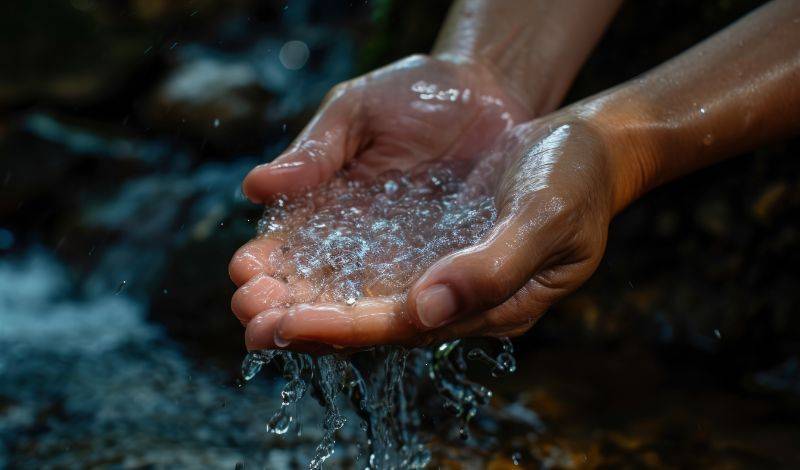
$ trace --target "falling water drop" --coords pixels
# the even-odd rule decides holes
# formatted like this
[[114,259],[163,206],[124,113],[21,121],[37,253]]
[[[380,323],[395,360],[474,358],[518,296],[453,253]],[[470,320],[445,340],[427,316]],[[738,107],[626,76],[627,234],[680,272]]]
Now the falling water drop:
[[114,294],[114,295],[118,295],[122,293],[127,284],[127,280],[123,280],[118,286],[115,291]]

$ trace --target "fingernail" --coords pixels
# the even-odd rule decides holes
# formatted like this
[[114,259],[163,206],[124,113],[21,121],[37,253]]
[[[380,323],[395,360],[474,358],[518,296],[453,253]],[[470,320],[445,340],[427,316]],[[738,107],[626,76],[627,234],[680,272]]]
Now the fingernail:
[[442,285],[434,285],[423,290],[417,297],[416,304],[418,317],[421,323],[428,328],[433,328],[441,326],[448,322],[455,316],[457,309],[457,304],[455,296],[449,287]]
[[284,339],[280,334],[277,328],[274,334],[274,342],[276,346],[280,348],[284,348],[290,345],[292,341]]
[[278,348],[285,348],[291,344],[291,340],[285,339],[281,334],[282,325],[283,321],[283,318],[280,319],[282,320],[278,322],[275,328],[273,337],[273,341]]
[[245,342],[248,350],[271,349],[275,347],[273,338],[265,337],[266,330],[272,332],[274,338],[274,330],[282,317],[283,313],[282,309],[272,309],[261,313],[254,318],[248,323],[245,335]]

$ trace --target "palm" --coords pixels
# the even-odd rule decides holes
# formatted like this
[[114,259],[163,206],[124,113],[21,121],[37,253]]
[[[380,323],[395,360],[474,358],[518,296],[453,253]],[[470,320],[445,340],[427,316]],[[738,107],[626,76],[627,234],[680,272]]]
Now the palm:
[[[272,164],[254,169],[244,181],[244,191],[253,201],[266,201],[278,194],[320,185],[334,178],[338,169],[349,168],[342,178],[371,179],[390,170],[419,172],[441,160],[462,162],[479,179],[483,171],[479,163],[497,154],[498,142],[518,122],[529,117],[524,108],[499,85],[492,74],[474,65],[461,64],[420,57],[412,57],[337,87],[329,95],[318,114],[288,150]],[[314,283],[293,271],[298,249],[304,250],[303,243],[292,244],[289,239],[292,226],[305,223],[307,215],[299,214],[295,222],[287,224],[289,231],[254,240],[238,251],[231,264],[231,277],[240,287],[232,302],[233,310],[244,324],[259,315],[248,329],[248,337],[263,337],[285,313],[284,305],[293,304],[313,310],[301,313],[304,318],[317,320],[315,325],[329,324],[325,332],[346,340],[338,344],[358,345],[359,337],[347,329],[358,323],[350,320],[362,314],[377,322],[387,321],[393,325],[382,329],[387,334],[408,338],[413,335],[413,326],[396,314],[403,305],[391,296],[408,287],[406,282],[375,282],[365,293],[368,297],[354,306],[359,313],[353,317],[338,314],[328,317],[335,309],[320,309],[303,302],[329,302],[330,296],[307,287]],[[335,199],[324,199],[326,190],[315,192],[314,210],[316,214],[335,211]],[[392,338],[373,337],[360,339],[369,343],[392,342]],[[258,314],[276,308],[283,313]],[[368,198],[363,201],[366,208],[373,204]]]
[[390,169],[407,170],[418,164],[445,158],[450,158],[474,161],[482,156],[493,144],[498,135],[515,123],[530,117],[524,107],[504,90],[492,73],[479,65],[450,62],[418,56],[414,56],[335,87],[329,94],[319,112],[290,147],[271,164],[258,167],[249,174],[243,184],[244,193],[255,202],[264,202],[281,193],[288,193],[325,183],[339,170],[348,165],[359,167],[350,175],[371,177]]
[[424,58],[412,57],[356,80],[345,88],[344,94],[353,93],[358,115],[353,118],[365,123],[364,133],[369,139],[360,153],[355,157],[359,164],[377,172],[393,169],[406,170],[415,165],[445,158],[475,160],[484,154],[501,132],[526,117],[524,108],[504,92],[489,73],[474,67]]

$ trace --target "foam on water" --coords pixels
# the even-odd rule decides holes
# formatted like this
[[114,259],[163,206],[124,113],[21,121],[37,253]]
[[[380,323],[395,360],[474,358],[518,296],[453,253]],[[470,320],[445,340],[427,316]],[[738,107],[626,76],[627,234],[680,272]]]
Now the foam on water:
[[[303,289],[294,292],[297,302],[339,302],[350,305],[367,296],[393,296],[402,301],[412,281],[439,258],[482,239],[497,218],[493,197],[484,183],[465,183],[466,168],[451,163],[432,165],[407,172],[388,171],[368,181],[340,175],[326,185],[302,196],[281,197],[268,207],[259,225],[259,235],[284,240],[283,255],[276,277]],[[443,406],[460,419],[460,436],[467,438],[466,424],[491,397],[490,390],[467,379],[467,358],[489,363],[495,376],[515,370],[512,343],[503,339],[501,353],[495,358],[479,348],[466,353],[462,342],[455,341],[428,348],[407,349],[397,346],[383,346],[349,356],[330,355],[318,357],[286,351],[258,351],[247,354],[241,370],[245,381],[252,379],[264,365],[274,360],[282,369],[286,384],[282,391],[282,405],[266,426],[270,432],[281,434],[293,427],[300,433],[299,402],[308,393],[325,408],[324,435],[309,466],[316,469],[333,453],[335,432],[344,425],[343,402],[349,402],[362,422],[366,437],[369,468],[423,468],[431,457],[418,434],[421,418],[416,403],[418,387],[429,380],[442,400]]]

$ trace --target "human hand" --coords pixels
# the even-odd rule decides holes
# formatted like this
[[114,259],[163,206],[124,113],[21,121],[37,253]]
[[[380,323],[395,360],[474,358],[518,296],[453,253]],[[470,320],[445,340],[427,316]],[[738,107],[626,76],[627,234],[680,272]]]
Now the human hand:
[[[473,62],[457,62],[421,56],[414,56],[333,88],[317,115],[291,146],[273,162],[253,169],[243,183],[244,193],[255,202],[264,202],[281,193],[291,193],[325,182],[351,161],[359,164],[347,175],[357,178],[369,178],[390,168],[402,170],[443,159],[468,161],[486,153],[501,133],[529,116],[524,107],[508,94],[489,69]],[[297,301],[284,283],[272,278],[282,240],[258,238],[243,246],[234,256],[230,266],[230,276],[239,287],[232,300],[232,310],[245,325],[257,314],[271,307]]]
[[246,336],[248,348],[257,349],[284,346],[295,349],[309,350],[308,345],[321,344],[355,348],[387,343],[416,345],[468,336],[511,336],[524,333],[551,304],[583,283],[593,272],[602,256],[613,203],[612,168],[602,136],[589,124],[579,119],[555,117],[517,126],[505,134],[491,153],[492,165],[477,165],[469,177],[482,180],[494,189],[499,216],[496,224],[483,241],[444,257],[428,269],[411,287],[406,302],[393,297],[364,298],[352,305],[329,303],[297,304],[290,307],[277,306],[260,313],[248,326]]
[[254,202],[263,203],[278,194],[288,194],[315,186],[328,180],[351,161],[358,161],[358,177],[371,177],[390,169],[405,170],[423,163],[442,159],[471,160],[492,146],[497,136],[517,123],[532,117],[522,104],[508,93],[501,81],[487,67],[465,60],[453,61],[420,55],[415,55],[334,87],[326,97],[318,113],[287,150],[272,162],[255,168],[244,178],[243,187],[244,194]]

